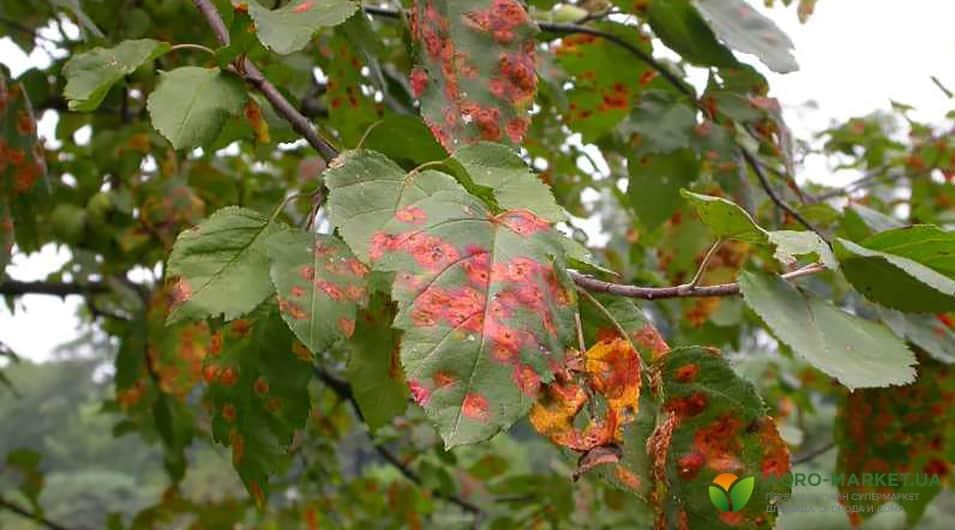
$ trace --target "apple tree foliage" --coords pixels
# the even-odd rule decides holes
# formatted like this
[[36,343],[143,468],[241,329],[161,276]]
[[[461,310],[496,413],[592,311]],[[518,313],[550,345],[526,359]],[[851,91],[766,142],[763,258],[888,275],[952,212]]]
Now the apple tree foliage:
[[[35,2],[0,1],[0,26],[18,48],[50,57],[16,76],[0,72],[0,289],[12,306],[29,293],[83,296],[88,321],[115,340],[114,393],[103,409],[117,417],[116,436],[136,434],[163,449],[169,492],[140,514],[111,514],[109,528],[160,528],[184,517],[196,528],[606,528],[772,528],[790,487],[794,456],[835,440],[838,473],[918,472],[940,480],[902,507],[913,524],[951,477],[955,344],[955,148],[951,122],[919,124],[905,106],[832,126],[814,143],[793,138],[763,73],[798,70],[790,38],[744,0],[656,0],[559,3],[545,0],[417,0],[385,4],[347,0],[86,0]],[[196,443],[223,447],[247,492],[224,500],[191,499],[179,494]],[[51,244],[65,246],[71,259],[44,281],[23,282],[2,272],[11,260]],[[9,455],[6,469],[24,476],[18,495],[25,514],[43,521],[39,456],[25,450]],[[824,155],[866,176],[843,189],[794,179],[805,155]],[[735,511],[716,512],[706,487],[722,473],[755,478],[753,501]],[[812,431],[802,422],[821,403],[838,403],[833,426]],[[336,454],[359,441],[372,449],[372,465],[344,466]],[[884,501],[870,501],[872,511],[852,512],[844,524],[862,524]],[[797,14],[807,18],[816,2],[802,0]],[[883,492],[871,485],[851,485],[846,492]]]

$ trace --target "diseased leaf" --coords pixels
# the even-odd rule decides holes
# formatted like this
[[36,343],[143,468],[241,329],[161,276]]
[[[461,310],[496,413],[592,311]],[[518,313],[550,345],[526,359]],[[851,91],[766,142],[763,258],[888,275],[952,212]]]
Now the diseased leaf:
[[22,82],[8,82],[4,69],[0,67],[0,274],[4,270],[15,242],[22,251],[40,250],[37,222],[37,213],[43,211],[49,203],[46,160],[43,146],[37,135],[37,124],[29,97]]
[[407,172],[386,157],[374,151],[345,151],[334,161],[324,176],[324,181],[330,192],[327,205],[329,217],[349,246],[361,260],[368,262],[368,251],[372,235],[383,227],[400,209],[442,190],[464,190],[453,178],[445,173],[429,170]]
[[[651,365],[651,378],[663,384],[659,392],[663,401],[660,418],[647,446],[653,462],[654,478],[666,484],[666,489],[657,491],[653,501],[658,510],[662,508],[667,521],[683,521],[686,528],[748,528],[773,528],[774,514],[766,511],[766,499],[789,494],[791,487],[789,451],[772,418],[766,415],[764,405],[752,384],[738,376],[715,349],[696,347],[675,348]],[[732,511],[715,513],[708,484],[717,483],[727,494]]]
[[280,317],[274,303],[268,302],[247,319],[231,321],[214,336],[212,348],[203,369],[203,374],[208,386],[208,398],[212,406],[212,432],[215,440],[231,448],[233,465],[258,506],[263,507],[268,494],[268,476],[284,471],[290,459],[288,452],[295,430],[303,428],[310,409],[308,384],[312,376],[311,355],[298,343]]
[[171,49],[170,44],[150,39],[124,41],[112,48],[104,48],[98,47],[81,54],[73,55],[63,68],[62,75],[68,80],[63,95],[69,102],[69,109],[74,111],[89,112],[99,107],[113,85],[134,72],[141,66],[167,53]]
[[147,106],[154,127],[170,141],[175,149],[193,148],[206,145],[216,140],[228,119],[241,113],[248,97],[242,81],[233,74],[215,68],[211,69],[189,66],[162,73],[156,89],[148,98]]
[[260,4],[260,0],[250,0],[248,4],[250,15],[255,24],[255,29],[260,41],[271,50],[283,55],[298,51],[307,46],[314,34],[322,28],[335,26],[346,21],[359,7],[359,3],[351,0],[294,0],[275,10],[268,9]]
[[679,209],[682,200],[680,190],[688,186],[700,176],[700,162],[691,150],[683,149],[666,154],[658,154],[629,157],[628,168],[630,176],[628,187],[629,204],[645,227],[651,230],[657,227],[672,216]]
[[905,384],[913,380],[915,357],[909,349],[884,326],[849,314],[814,296],[804,293],[780,278],[763,273],[744,272],[739,280],[745,302],[764,321],[777,337],[813,365],[851,389]]
[[390,327],[396,313],[384,296],[373,297],[368,309],[359,312],[355,334],[350,342],[351,346],[346,376],[367,425],[373,431],[388,424],[394,417],[404,413],[407,408],[409,393],[400,364],[400,333]]
[[677,52],[684,60],[698,65],[728,67],[735,66],[737,62],[731,51],[719,42],[707,23],[688,0],[649,0],[646,13],[648,21],[655,34],[671,49]]
[[879,306],[879,314],[883,322],[898,336],[917,346],[937,360],[946,364],[955,364],[955,332],[946,323],[947,317],[943,315],[931,315],[904,313]]
[[[835,240],[834,247],[841,262],[843,272],[852,285],[869,300],[894,309],[909,312],[941,312],[955,309],[955,273],[948,277],[917,260],[935,260],[944,264],[952,261],[951,255],[955,255],[955,238],[933,227],[922,230],[914,227],[910,229],[904,228],[882,233],[860,244],[839,238]],[[893,253],[895,249],[916,259]]]
[[794,45],[787,35],[777,27],[775,23],[755,10],[743,0],[695,0],[693,4],[715,33],[718,38],[728,46],[738,51],[755,55],[774,72],[785,74],[798,70],[798,65],[791,51]]
[[336,341],[351,337],[355,328],[357,307],[366,303],[367,291],[365,279],[367,267],[357,260],[345,244],[333,236],[310,234],[297,229],[278,232],[267,239],[266,244],[271,265],[270,274],[277,293],[279,312],[300,341],[318,356]]
[[198,319],[222,315],[229,321],[253,310],[274,290],[268,274],[269,267],[265,241],[281,228],[259,213],[244,208],[228,207],[215,212],[210,218],[194,228],[183,232],[176,241],[167,263],[168,275],[176,279],[174,295],[175,305],[169,316],[170,323],[186,319]]
[[504,145],[482,142],[477,144],[460,148],[451,157],[461,164],[474,184],[490,188],[499,206],[505,209],[513,209],[524,208],[547,221],[556,222],[565,219],[564,211],[557,203],[549,187],[530,171],[522,159],[510,148]]
[[560,236],[543,220],[523,209],[492,215],[478,199],[459,191],[442,191],[404,206],[383,229],[373,236],[370,255],[376,269],[397,272],[392,295],[400,307],[394,325],[404,331],[400,355],[413,396],[436,425],[447,447],[484,440],[505,429],[527,412],[537,396],[540,384],[552,380],[551,366],[562,364],[565,344],[572,340],[575,294],[562,270]]
[[767,239],[767,232],[757,224],[749,214],[739,206],[729,200],[719,197],[698,194],[685,190],[680,190],[683,197],[689,200],[697,211],[703,221],[713,232],[717,237],[755,243],[764,243]]
[[364,143],[364,147],[371,151],[376,151],[399,163],[408,169],[415,167],[423,163],[446,159],[447,155],[442,146],[436,141],[428,128],[418,116],[392,114],[387,116],[367,132]]
[[447,151],[451,152],[461,145],[481,141],[521,143],[530,123],[529,112],[537,91],[536,58],[534,37],[538,30],[519,0],[479,0],[472,2],[445,0],[418,0],[413,3],[411,34],[417,48],[418,66],[412,71],[410,80],[414,97],[420,99],[422,116],[434,135]]
[[768,240],[777,247],[773,256],[782,263],[789,265],[795,264],[795,256],[808,255],[813,255],[828,268],[832,270],[837,270],[839,265],[833,252],[822,238],[814,232],[808,231],[781,230],[768,232]]
[[[950,367],[924,357],[920,360],[917,381],[904,387],[861,390],[847,394],[840,405],[835,424],[835,439],[839,446],[835,474],[847,478],[839,484],[840,503],[855,508],[847,515],[855,527],[865,519],[878,512],[878,507],[890,500],[899,504],[905,511],[908,524],[913,525],[920,519],[926,507],[942,489],[942,485],[950,476],[952,459],[955,454],[955,408],[952,404],[955,393],[955,374]],[[867,473],[873,473],[875,469],[886,475],[906,478],[875,484],[857,479]]]
[[[355,145],[360,141],[364,134],[380,117],[379,104],[371,97],[363,92],[362,85],[369,83],[362,75],[362,69],[367,67],[352,49],[355,44],[347,39],[343,32],[336,31],[334,36],[321,50],[328,60],[327,64],[322,67],[329,79],[325,96],[327,104],[329,123],[339,134],[342,145]],[[347,24],[352,24],[354,20],[365,20],[366,15],[362,12],[352,16]]]
[[[581,133],[584,143],[595,142],[607,134],[628,115],[641,89],[649,85],[656,76],[655,72],[642,63],[633,63],[631,52],[614,42],[592,35],[579,34],[562,36],[560,46],[554,50],[557,64],[568,74],[573,77],[573,87],[566,91],[568,106],[562,121],[573,130]],[[597,29],[611,34],[649,55],[653,54],[650,42],[636,27],[616,23],[605,22],[595,25]],[[628,64],[628,68],[619,68],[623,64]]]
[[[583,353],[581,359],[572,361],[572,365],[581,364],[583,369],[565,369],[557,372],[554,382],[545,385],[540,398],[530,410],[529,420],[536,430],[556,444],[578,452],[588,453],[600,447],[617,446],[623,441],[623,426],[636,420],[641,386],[641,377],[638,353],[627,338],[614,337],[601,340]],[[591,417],[586,427],[578,429],[574,421],[594,394],[602,396],[606,409],[603,416],[598,418]],[[613,463],[620,460],[618,454]],[[579,379],[574,372],[580,372]]]
[[642,155],[660,153],[665,154],[690,147],[694,137],[694,128],[697,124],[696,119],[696,110],[683,102],[671,92],[657,91],[650,91],[643,94],[638,105],[634,109],[629,119],[622,128],[625,133],[632,135],[631,142],[637,156]]

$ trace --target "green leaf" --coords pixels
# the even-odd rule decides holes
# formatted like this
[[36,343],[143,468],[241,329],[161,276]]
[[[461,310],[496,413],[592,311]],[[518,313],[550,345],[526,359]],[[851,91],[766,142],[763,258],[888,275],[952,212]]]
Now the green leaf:
[[270,274],[278,296],[279,309],[282,317],[295,334],[313,353],[320,355],[337,340],[350,338],[354,331],[357,307],[366,301],[367,293],[365,278],[368,268],[357,260],[345,244],[333,236],[310,234],[297,229],[278,232],[267,239],[266,244],[271,265]]
[[912,353],[898,338],[882,325],[851,315],[814,296],[804,293],[778,277],[762,273],[744,272],[738,280],[746,303],[767,325],[778,339],[785,343],[814,366],[837,379],[850,389],[904,384],[913,381],[915,359]]
[[904,223],[895,218],[859,204],[851,204],[845,211],[842,227],[848,238],[858,242],[876,233],[889,230],[896,228],[903,227]]
[[393,325],[403,331],[401,358],[412,394],[441,434],[447,447],[482,441],[507,428],[526,413],[534,401],[541,383],[552,379],[552,366],[562,362],[567,344],[574,344],[574,292],[563,272],[561,237],[548,223],[525,209],[494,215],[479,200],[461,191],[442,191],[411,203],[396,213],[393,220],[373,236],[370,255],[377,270],[396,272],[392,295],[400,310]]
[[774,257],[782,263],[789,265],[794,264],[796,256],[807,255],[813,255],[828,268],[832,270],[837,270],[839,266],[835,256],[824,240],[814,232],[806,231],[781,230],[768,232],[769,241],[776,246]]
[[792,54],[793,43],[786,34],[779,29],[773,21],[762,15],[742,0],[695,0],[693,4],[722,42],[738,51],[755,55],[774,72],[785,74],[798,70],[798,65]]
[[643,95],[623,128],[626,134],[636,135],[631,142],[635,147],[637,155],[660,153],[668,153],[690,147],[696,123],[696,110],[682,102],[679,97],[669,92],[659,91],[649,91]]
[[[662,471],[671,501],[664,507],[671,521],[686,520],[688,528],[726,529],[733,528],[772,528],[773,514],[767,513],[765,499],[790,493],[791,486],[789,449],[779,434],[774,420],[766,414],[764,404],[751,383],[737,375],[717,349],[697,347],[682,347],[662,356],[651,367],[651,380],[661,381],[663,402],[656,429],[646,445],[656,469]],[[728,500],[716,499],[711,484],[721,473],[732,473],[740,478],[730,490]],[[739,515],[731,521],[723,519],[714,507],[726,505]],[[745,502],[749,496],[760,502]]]
[[208,399],[212,406],[212,432],[216,441],[232,448],[232,463],[258,506],[262,507],[268,494],[268,476],[285,470],[290,460],[288,451],[295,431],[304,427],[310,408],[308,385],[312,377],[311,356],[294,342],[292,334],[281,319],[274,303],[268,302],[258,309],[249,319],[233,321],[217,334],[218,349],[214,348],[206,358],[203,372],[208,384]]
[[755,477],[750,476],[739,479],[731,488],[730,495],[733,511],[736,512],[741,511],[747,504],[754,490],[755,484]]
[[432,170],[407,172],[386,157],[374,151],[360,150],[343,152],[332,163],[323,180],[330,191],[327,204],[329,219],[339,230],[344,239],[359,258],[366,262],[372,234],[381,229],[401,208],[441,190],[464,190],[450,175]]
[[7,453],[4,468],[14,471],[19,475],[18,490],[29,502],[33,510],[42,516],[43,511],[38,499],[44,487],[45,478],[40,467],[42,455],[34,450],[26,448],[14,448]]
[[708,488],[708,495],[713,505],[719,510],[723,512],[729,511],[730,508],[729,499],[726,493],[722,488],[711,484]]
[[[907,526],[914,527],[931,501],[940,493],[950,473],[950,463],[955,452],[955,408],[941,404],[949,401],[955,390],[955,374],[951,367],[923,357],[920,361],[917,381],[905,387],[863,390],[847,394],[840,405],[836,419],[834,437],[839,449],[834,473],[849,479],[855,477],[857,481],[845,480],[839,485],[839,493],[849,497],[863,520],[878,512],[878,507],[889,501],[889,495],[905,510]],[[858,479],[872,472],[873,463],[878,463],[879,471],[887,476],[908,474],[910,478],[886,484],[876,484]]]
[[404,413],[407,407],[409,394],[400,365],[399,353],[400,333],[391,327],[395,312],[386,297],[378,296],[372,298],[369,308],[360,312],[354,336],[350,342],[350,354],[347,367],[346,377],[366,423],[372,431],[386,425],[395,417]]
[[499,206],[505,209],[525,208],[547,221],[556,222],[566,219],[564,211],[557,203],[549,187],[530,171],[522,159],[509,147],[499,144],[482,142],[477,144],[460,148],[454,153],[452,158],[461,164],[473,183],[491,189],[494,197]]
[[157,88],[148,98],[147,107],[154,127],[170,141],[175,149],[200,147],[215,141],[229,118],[240,113],[248,97],[245,87],[241,80],[233,74],[215,68],[211,69],[190,66],[178,68],[168,72],[162,72]]
[[693,64],[726,67],[735,66],[737,62],[731,51],[719,42],[708,24],[687,0],[649,0],[646,13],[651,27],[656,35],[670,48],[680,54],[683,59]]
[[0,277],[5,277],[4,272],[11,259],[13,247],[15,242],[14,223],[9,205],[6,197],[0,196]]
[[62,75],[68,80],[63,95],[69,102],[69,110],[89,113],[99,107],[113,85],[134,72],[141,66],[167,53],[171,48],[169,44],[150,39],[124,41],[115,47],[111,48],[98,47],[81,54],[73,55],[63,68]]
[[882,320],[895,334],[922,349],[936,360],[948,364],[955,364],[955,332],[947,326],[934,315],[904,313],[879,306],[879,314]]
[[265,241],[280,228],[256,211],[235,207],[228,207],[217,211],[210,218],[194,228],[180,234],[171,252],[167,266],[169,276],[178,278],[174,297],[176,304],[169,316],[169,324],[184,319],[198,319],[222,315],[229,321],[251,311],[274,291],[269,276],[269,267]]
[[668,219],[679,209],[681,202],[680,189],[688,186],[698,178],[700,171],[700,162],[692,151],[684,149],[665,154],[629,157],[628,168],[630,176],[628,190],[629,204],[645,227],[652,230]]
[[[852,285],[869,300],[894,309],[917,313],[949,311],[955,309],[955,279],[945,275],[914,259],[893,253],[893,250],[929,261],[933,258],[948,262],[955,249],[955,238],[949,237],[943,232],[932,230],[912,230],[903,228],[887,232],[888,236],[879,238],[872,242],[865,240],[862,245],[840,238],[834,242],[834,247],[841,262],[843,273]],[[941,235],[937,238],[932,237],[937,233]]]
[[734,203],[726,199],[719,197],[697,194],[684,189],[680,192],[694,207],[700,216],[702,221],[710,228],[717,237],[728,239],[735,239],[757,244],[766,243],[768,236],[767,231],[760,227],[746,211]]
[[255,24],[256,31],[262,44],[279,54],[289,54],[300,50],[309,44],[313,35],[321,29],[338,25],[346,21],[359,7],[359,3],[349,0],[295,0],[278,9],[271,10],[261,5],[258,0],[253,0],[248,3],[249,13]]
[[447,0],[433,0],[413,3],[415,23],[412,27],[412,38],[416,46],[418,66],[412,72],[410,78],[413,95],[421,101],[421,115],[438,141],[451,153],[461,145],[481,141],[521,143],[530,123],[530,111],[537,92],[535,37],[538,30],[519,0],[477,0],[470,2]]

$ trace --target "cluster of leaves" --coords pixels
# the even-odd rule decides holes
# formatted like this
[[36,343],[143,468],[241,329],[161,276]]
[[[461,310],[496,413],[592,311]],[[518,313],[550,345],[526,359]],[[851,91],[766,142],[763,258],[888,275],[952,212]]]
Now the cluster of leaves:
[[[955,359],[955,335],[948,312],[955,311],[955,235],[950,231],[955,149],[951,131],[911,122],[910,142],[898,143],[876,118],[859,119],[827,132],[825,150],[876,176],[841,211],[832,190],[801,190],[794,181],[795,145],[764,77],[733,52],[751,54],[776,73],[797,69],[788,37],[744,1],[658,0],[573,6],[540,0],[415,1],[405,11],[362,7],[352,0],[294,0],[274,4],[168,0],[143,2],[116,17],[118,2],[53,2],[15,19],[36,26],[68,16],[79,23],[85,40],[57,39],[69,53],[46,68],[0,78],[0,266],[51,241],[68,245],[73,257],[50,281],[70,282],[105,331],[119,339],[114,398],[105,409],[123,415],[115,433],[136,432],[161,444],[173,484],[187,475],[190,447],[206,438],[230,449],[232,462],[259,513],[247,514],[231,501],[204,505],[173,493],[132,520],[132,528],[151,528],[189,513],[199,526],[224,527],[251,517],[276,525],[422,526],[421,516],[471,518],[492,528],[590,523],[687,528],[768,528],[778,512],[764,502],[790,493],[790,446],[780,433],[797,427],[791,406],[839,398],[839,471],[913,470],[947,478],[955,439],[943,412],[952,397],[947,365]],[[347,443],[351,417],[342,402],[370,429],[373,447],[406,478],[344,473],[334,460],[335,444]],[[531,453],[501,447],[525,420],[562,452],[563,481],[548,467],[507,469]],[[754,478],[754,502],[736,511],[715,511],[707,486],[724,473]],[[774,342],[766,373],[791,368],[786,378],[746,380],[726,351],[763,349]],[[57,112],[56,143],[44,154],[30,103]],[[574,217],[600,216],[609,243],[596,248],[572,229]],[[899,171],[910,178],[907,220],[893,215],[895,181],[878,180]],[[939,488],[933,486],[904,507],[914,522]],[[710,75],[702,92],[685,80],[691,66]],[[621,296],[674,298],[643,307]],[[679,65],[654,59],[664,47],[680,55]],[[390,444],[423,454],[407,461],[392,454]],[[30,34],[15,40],[28,52],[40,37]],[[585,189],[602,192],[596,205],[582,201]],[[869,421],[886,436],[871,441]],[[180,22],[203,16],[211,27]],[[283,488],[301,502],[282,503]],[[462,509],[450,516],[439,501]],[[150,279],[132,283],[131,270]],[[27,497],[36,505],[35,479]]]

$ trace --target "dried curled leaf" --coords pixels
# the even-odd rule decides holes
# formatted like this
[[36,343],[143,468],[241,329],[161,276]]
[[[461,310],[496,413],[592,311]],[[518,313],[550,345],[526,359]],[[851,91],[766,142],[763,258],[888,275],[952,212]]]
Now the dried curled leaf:
[[416,0],[411,11],[411,32],[418,49],[419,66],[412,71],[410,80],[414,96],[420,99],[422,116],[440,143],[450,152],[460,145],[481,140],[521,143],[530,122],[529,111],[537,90],[535,42],[534,36],[538,30],[521,3],[516,0],[481,0],[470,2],[443,0]]
[[[622,441],[623,426],[635,420],[639,407],[639,399],[641,384],[638,354],[629,341],[621,338],[600,340],[582,356],[582,381],[575,380],[572,368],[559,372],[554,382],[545,387],[539,400],[531,410],[529,420],[536,430],[558,445],[580,452],[588,452],[596,448],[617,444]],[[604,399],[605,411],[601,418],[591,418],[590,423],[583,429],[575,428],[575,420],[593,393],[599,394]]]

